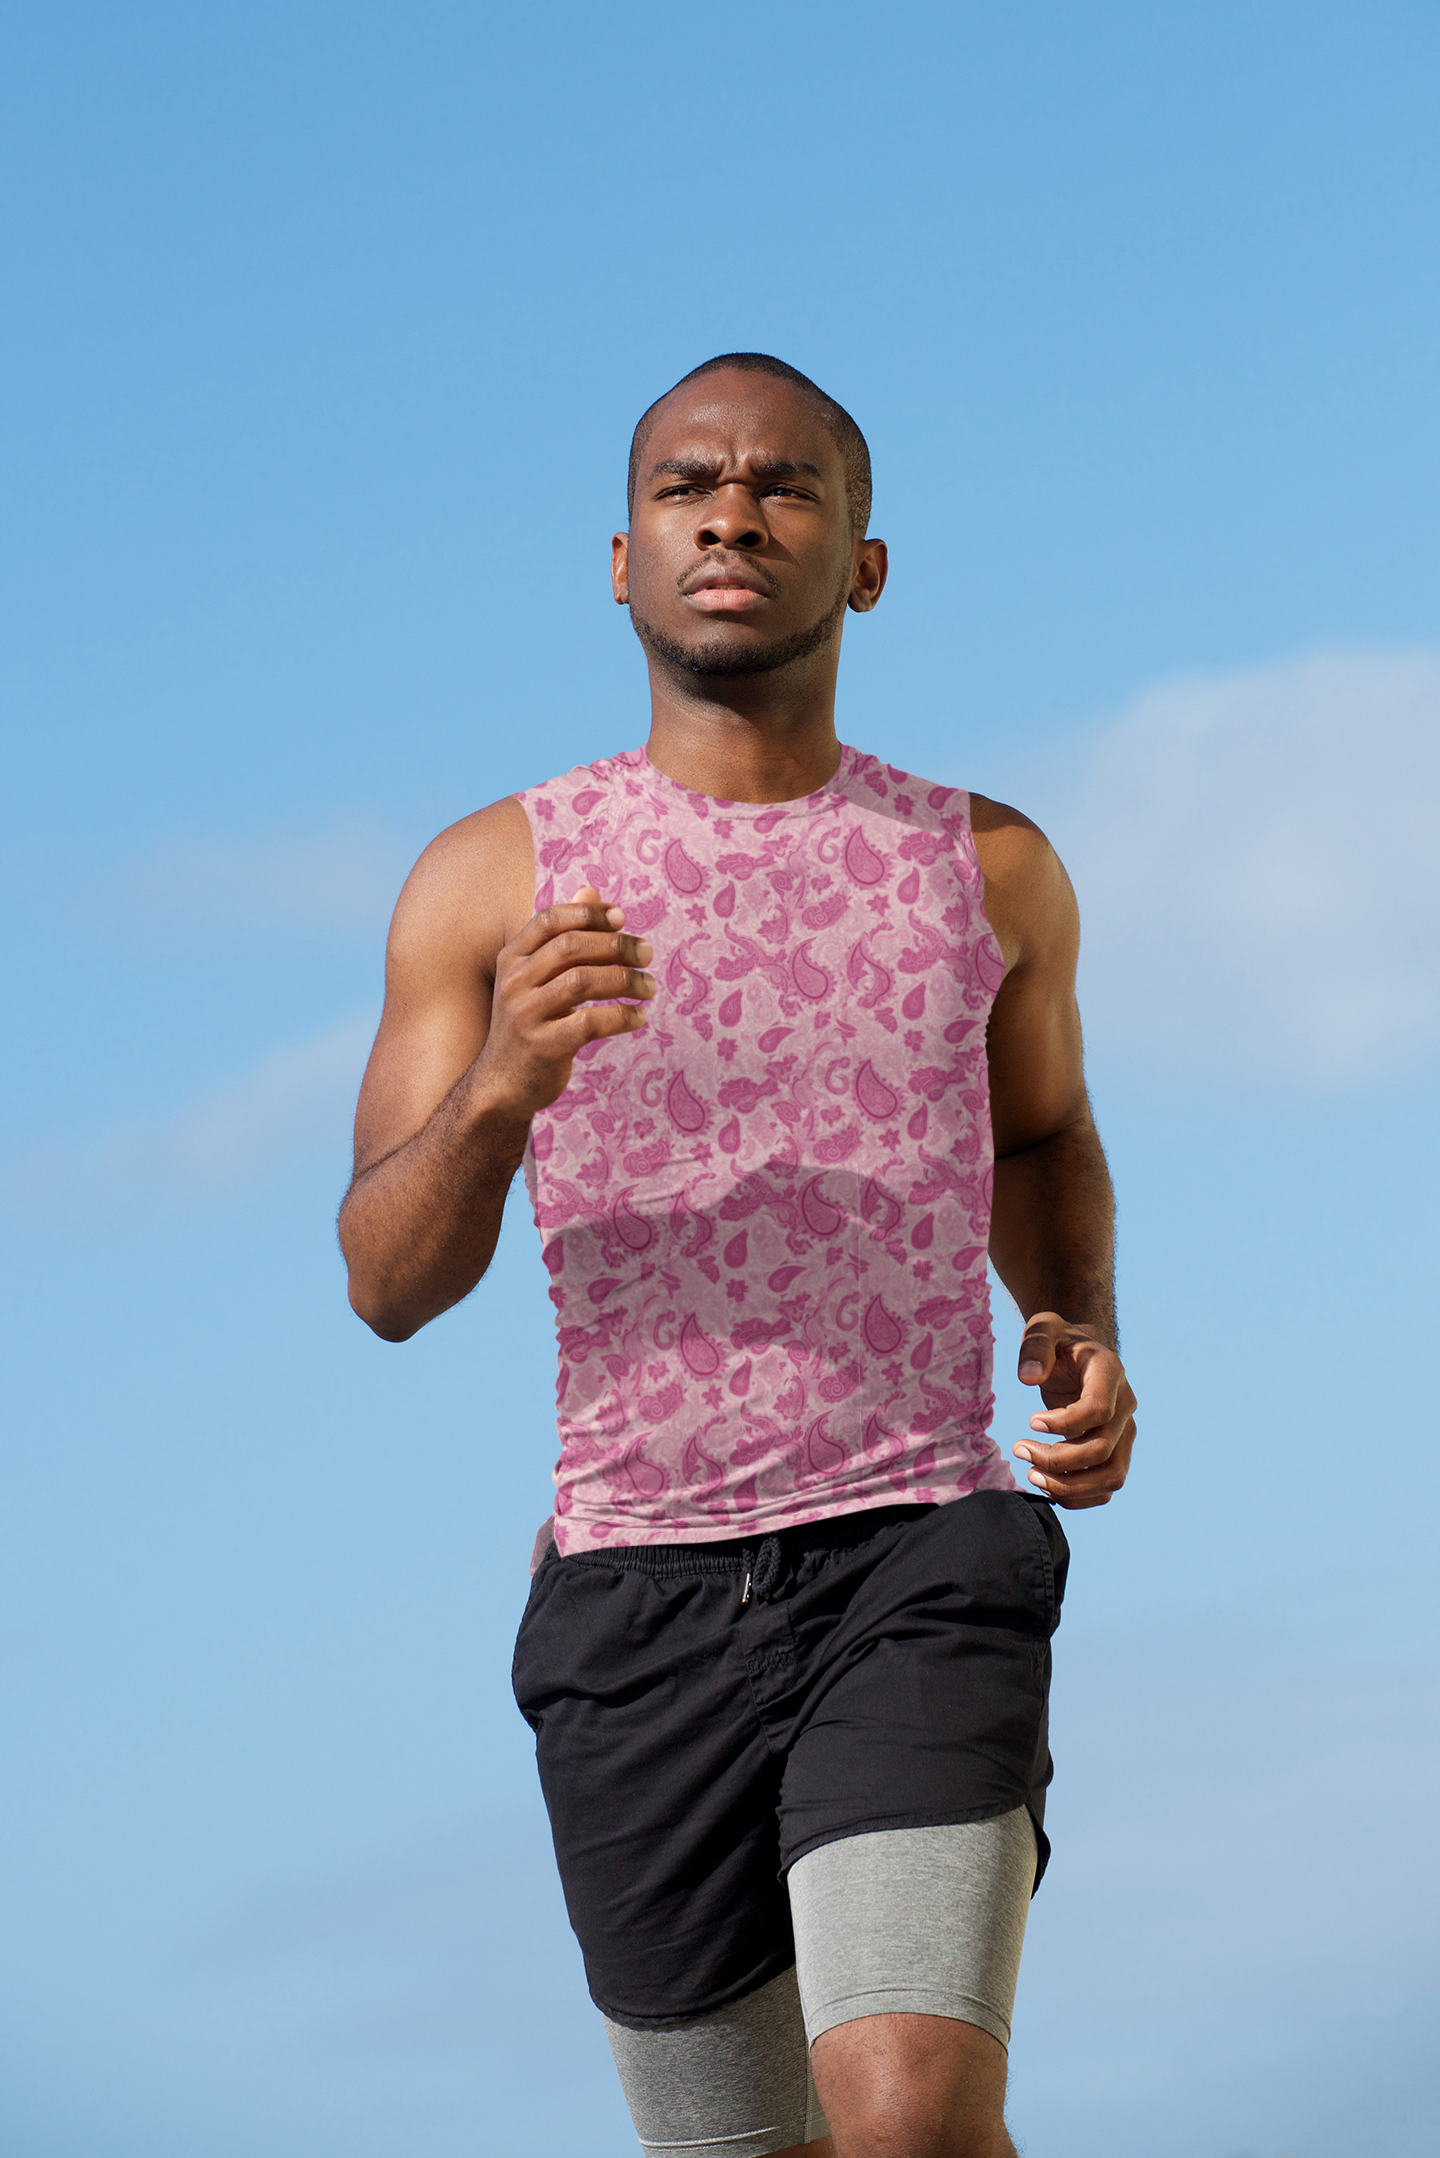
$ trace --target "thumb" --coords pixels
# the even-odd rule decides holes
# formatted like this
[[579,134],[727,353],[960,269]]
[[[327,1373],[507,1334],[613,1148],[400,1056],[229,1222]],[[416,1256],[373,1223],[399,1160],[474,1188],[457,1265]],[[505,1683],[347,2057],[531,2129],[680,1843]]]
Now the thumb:
[[1037,1386],[1043,1385],[1053,1369],[1058,1339],[1064,1329],[1065,1322],[1055,1313],[1040,1313],[1030,1318],[1026,1323],[1019,1354],[1017,1375],[1020,1383]]
[[589,885],[585,885],[575,892],[572,898],[571,904],[599,902],[602,896],[597,889]]

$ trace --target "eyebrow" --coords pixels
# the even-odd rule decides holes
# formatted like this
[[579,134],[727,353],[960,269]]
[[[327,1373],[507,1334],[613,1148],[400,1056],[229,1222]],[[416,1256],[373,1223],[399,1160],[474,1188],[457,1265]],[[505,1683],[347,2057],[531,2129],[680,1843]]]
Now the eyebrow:
[[[713,478],[721,466],[721,459],[693,457],[664,460],[651,467],[646,479],[652,480],[664,476],[701,480]],[[809,461],[762,458],[753,461],[748,468],[750,476],[758,480],[773,480],[801,476],[823,481],[823,475],[819,467]]]

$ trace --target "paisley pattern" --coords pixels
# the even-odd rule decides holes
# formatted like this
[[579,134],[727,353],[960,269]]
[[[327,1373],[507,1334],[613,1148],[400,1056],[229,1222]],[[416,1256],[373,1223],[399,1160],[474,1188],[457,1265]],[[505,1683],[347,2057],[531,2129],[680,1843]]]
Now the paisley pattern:
[[1004,964],[987,923],[964,791],[929,785],[846,747],[834,781],[797,803],[737,804],[689,793],[632,750],[521,794],[534,837],[538,909],[588,883],[626,907],[627,927],[653,939],[658,988],[644,1033],[587,1045],[564,1095],[534,1121],[525,1169],[558,1316],[556,1535],[561,1551],[740,1536],[897,1501],[946,1501],[979,1488],[1013,1489],[1011,1473],[990,1438],[992,1348],[986,1276],[992,1161],[984,1029]]

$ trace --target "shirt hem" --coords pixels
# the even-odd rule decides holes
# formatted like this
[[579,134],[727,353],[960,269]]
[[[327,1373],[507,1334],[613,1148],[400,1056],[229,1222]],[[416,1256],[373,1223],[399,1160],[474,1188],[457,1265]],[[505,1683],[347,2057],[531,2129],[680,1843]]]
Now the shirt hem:
[[[952,1503],[986,1489],[1014,1490],[1019,1488],[997,1450],[994,1460],[980,1465],[980,1472],[961,1489],[944,1489],[928,1483],[912,1490],[885,1489],[866,1496],[838,1495],[833,1503],[789,1506],[763,1518],[730,1518],[718,1522],[709,1516],[694,1522],[671,1519],[662,1523],[622,1522],[604,1524],[605,1533],[596,1533],[595,1526],[571,1515],[555,1517],[554,1538],[561,1557],[610,1548],[705,1544],[762,1539],[782,1531],[848,1515],[904,1505]],[[998,1467],[1008,1482],[986,1482],[984,1472]]]

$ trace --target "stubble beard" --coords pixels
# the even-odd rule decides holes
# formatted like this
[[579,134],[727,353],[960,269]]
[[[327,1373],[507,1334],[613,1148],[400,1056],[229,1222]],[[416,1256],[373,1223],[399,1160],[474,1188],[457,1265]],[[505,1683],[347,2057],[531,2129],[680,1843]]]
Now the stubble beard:
[[835,600],[817,622],[767,646],[743,648],[732,645],[719,637],[711,637],[687,647],[654,625],[646,622],[631,608],[632,625],[648,656],[677,671],[695,677],[732,678],[765,674],[807,659],[830,642],[844,615],[850,591],[850,575],[847,570],[846,580]]

